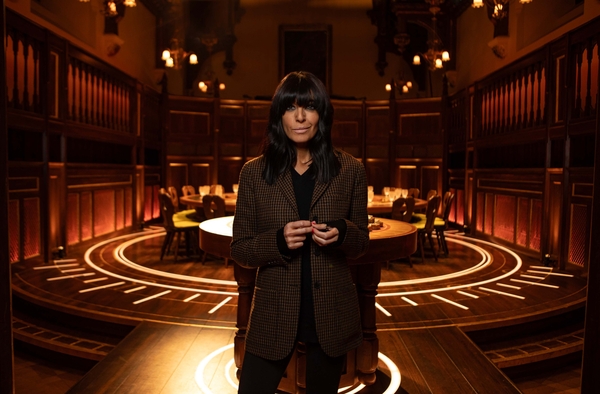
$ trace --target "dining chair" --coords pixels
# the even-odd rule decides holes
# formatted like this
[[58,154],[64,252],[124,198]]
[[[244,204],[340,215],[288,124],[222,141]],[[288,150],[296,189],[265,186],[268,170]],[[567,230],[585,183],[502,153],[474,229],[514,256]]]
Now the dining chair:
[[392,219],[406,222],[410,222],[413,215],[415,204],[414,198],[409,196],[410,197],[403,198],[401,197],[395,200],[392,205],[392,210],[391,217]]
[[418,246],[420,250],[422,262],[425,260],[424,248],[425,238],[427,238],[433,253],[435,261],[437,261],[437,255],[432,235],[434,230],[434,225],[437,212],[441,197],[436,195],[428,200],[426,211],[426,219],[412,224],[417,228]]
[[[222,196],[217,195],[209,194],[202,197],[203,204],[204,214],[207,219],[217,218],[226,216],[225,205],[225,201]],[[202,259],[202,264],[204,264],[207,254],[205,250]],[[225,258],[225,267],[227,267],[229,259]]]
[[409,188],[408,191],[408,196],[411,196],[416,199],[417,198],[419,198],[420,192],[421,191],[417,188]]
[[435,217],[434,228],[438,241],[438,245],[444,252],[445,256],[448,256],[449,253],[445,237],[445,230],[447,230],[448,226],[449,215],[452,207],[452,203],[454,199],[455,194],[448,190],[444,195],[442,202],[442,217]]
[[203,206],[205,217],[208,219],[216,218],[225,216],[225,201],[222,196],[217,195],[209,194],[202,197]]
[[428,191],[426,199],[428,200],[433,196],[437,195],[437,190],[433,189]]
[[[188,220],[196,222],[201,222],[203,219],[196,214],[196,210],[190,207],[186,207],[186,209],[181,209],[179,203],[178,193],[176,187],[170,186],[167,191],[171,198],[173,204],[174,212],[176,220]],[[185,192],[182,194],[185,195]]]
[[177,218],[173,204],[172,198],[164,188],[161,188],[159,192],[159,200],[161,208],[161,212],[163,217],[163,223],[166,233],[164,241],[161,250],[160,260],[163,260],[164,255],[169,253],[174,239],[175,239],[174,260],[177,261],[182,232],[184,234],[186,246],[186,250],[189,256],[191,251],[196,249],[196,245],[195,240],[197,239],[196,232],[198,228],[198,223],[193,221]]

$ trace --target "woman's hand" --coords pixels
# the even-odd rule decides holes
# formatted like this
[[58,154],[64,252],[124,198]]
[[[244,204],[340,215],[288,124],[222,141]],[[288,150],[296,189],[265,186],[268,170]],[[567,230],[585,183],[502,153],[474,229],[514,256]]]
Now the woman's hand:
[[325,246],[334,243],[338,240],[339,230],[335,227],[330,227],[323,223],[319,224],[312,222],[313,234],[312,238],[315,243],[320,246]]
[[287,223],[284,227],[283,232],[284,236],[287,246],[290,250],[297,249],[303,246],[303,244],[306,239],[306,234],[313,232],[313,228],[310,221],[301,220]]

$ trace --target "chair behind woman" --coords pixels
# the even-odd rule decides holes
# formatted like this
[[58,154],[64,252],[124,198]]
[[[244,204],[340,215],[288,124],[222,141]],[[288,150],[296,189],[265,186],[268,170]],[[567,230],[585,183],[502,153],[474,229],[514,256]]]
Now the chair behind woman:
[[407,196],[411,196],[416,199],[417,198],[419,198],[420,192],[421,191],[417,188],[410,188],[409,187]]
[[437,255],[434,244],[432,235],[437,212],[441,197],[436,195],[428,200],[425,217],[426,219],[413,224],[418,230],[418,244],[421,254],[422,261],[424,261],[424,239],[427,238],[433,253],[435,261],[437,261]]

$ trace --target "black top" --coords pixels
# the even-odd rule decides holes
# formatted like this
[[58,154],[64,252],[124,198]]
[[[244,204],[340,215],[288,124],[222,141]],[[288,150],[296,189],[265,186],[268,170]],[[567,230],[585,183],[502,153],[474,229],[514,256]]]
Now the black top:
[[[315,325],[314,308],[312,289],[311,258],[310,259],[312,236],[308,233],[301,251],[302,255],[301,264],[301,300],[298,333],[298,340],[304,342],[309,342],[318,343]],[[292,179],[300,220],[309,220],[310,209],[315,183],[314,172],[310,168],[301,175],[294,169],[291,170]]]

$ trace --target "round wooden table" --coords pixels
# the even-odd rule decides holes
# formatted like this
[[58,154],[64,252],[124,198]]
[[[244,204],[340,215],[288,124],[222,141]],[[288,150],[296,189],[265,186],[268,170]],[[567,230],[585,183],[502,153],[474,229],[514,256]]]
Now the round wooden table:
[[[391,214],[392,210],[393,201],[384,201],[384,195],[375,195],[373,201],[369,202],[367,206],[368,214],[373,215]],[[418,199],[418,197],[415,201],[415,205],[414,209],[418,210],[426,208],[427,204],[427,200]]]
[[[197,210],[202,216],[204,215],[203,206],[202,196],[199,194],[193,195],[183,196],[179,198],[180,203],[190,206]],[[224,193],[222,197],[224,198],[225,204],[225,209],[227,213],[234,213],[237,199],[237,195],[234,193]]]
[[[352,386],[360,382],[368,386],[375,382],[379,348],[376,332],[376,315],[375,298],[380,280],[381,268],[380,262],[409,256],[417,250],[417,228],[408,223],[390,219],[376,218],[381,224],[380,228],[370,231],[369,249],[365,255],[355,260],[348,260],[359,297],[361,320],[363,332],[363,343],[347,355],[348,362],[345,374],[341,376],[340,387]],[[238,284],[238,306],[236,326],[238,330],[234,339],[234,360],[239,373],[242,367],[245,348],[245,338],[251,307],[256,274],[256,269],[244,268],[234,263],[234,276]],[[232,237],[233,215],[209,220],[200,223],[199,240],[200,246],[204,251],[230,260],[230,244]],[[291,393],[295,392],[304,385],[305,365],[296,361],[303,356],[303,349],[298,345],[288,367],[286,377],[282,379],[278,389]]]

